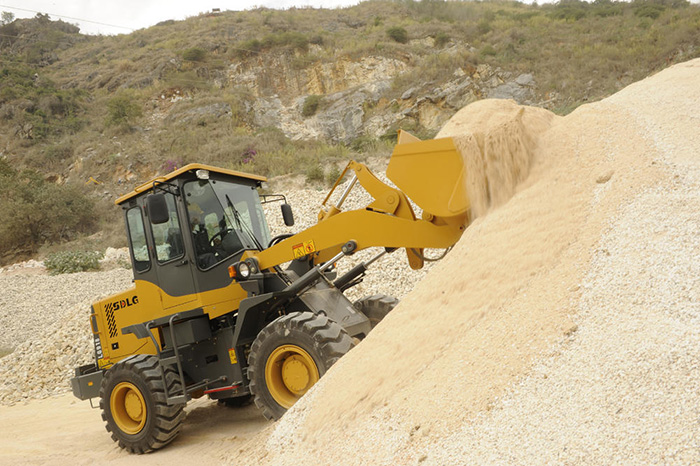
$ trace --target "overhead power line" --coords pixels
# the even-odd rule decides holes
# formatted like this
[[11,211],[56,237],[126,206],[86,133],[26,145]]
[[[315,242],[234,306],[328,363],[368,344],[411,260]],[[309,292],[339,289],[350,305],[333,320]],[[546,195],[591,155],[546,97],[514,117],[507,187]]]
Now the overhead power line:
[[46,14],[60,18],[68,19],[76,21],[85,22],[99,25],[128,30],[133,32],[135,29],[123,26],[115,25],[86,19],[73,17],[51,13],[44,12],[23,8],[5,5],[0,5],[0,8],[6,8],[21,11],[29,12],[33,13]]

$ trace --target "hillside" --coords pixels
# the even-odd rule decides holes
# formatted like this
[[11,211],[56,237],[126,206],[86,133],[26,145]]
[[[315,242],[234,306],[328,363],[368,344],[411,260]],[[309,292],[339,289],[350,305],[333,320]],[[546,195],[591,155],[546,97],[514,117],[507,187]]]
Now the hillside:
[[[59,232],[45,226],[24,237],[1,230],[2,241],[12,252],[0,251],[0,261],[7,262],[35,253],[44,242],[53,250],[65,242],[103,230],[100,240],[83,240],[80,247],[92,247],[97,243],[122,245],[120,223],[111,202],[139,182],[195,160],[270,176],[299,172],[315,183],[326,183],[338,174],[337,165],[349,159],[388,155],[398,127],[431,138],[460,107],[482,98],[506,98],[565,114],[584,102],[597,100],[664,67],[699,55],[700,7],[680,0],[639,0],[629,3],[600,0],[591,4],[572,0],[552,5],[527,5],[511,2],[460,2],[368,1],[354,7],[334,10],[304,8],[281,11],[264,9],[201,15],[182,21],[170,21],[123,36],[82,36],[75,26],[43,16],[0,25],[0,157],[8,164],[4,198],[24,199],[21,209],[4,202],[0,210],[13,212],[33,210],[32,223],[47,223],[42,215],[54,208],[41,198],[77,198],[75,191],[36,197],[13,182],[22,168],[35,169],[48,185],[79,187],[90,201],[68,211]],[[36,181],[34,190],[55,190]],[[79,211],[94,221],[76,218]]]

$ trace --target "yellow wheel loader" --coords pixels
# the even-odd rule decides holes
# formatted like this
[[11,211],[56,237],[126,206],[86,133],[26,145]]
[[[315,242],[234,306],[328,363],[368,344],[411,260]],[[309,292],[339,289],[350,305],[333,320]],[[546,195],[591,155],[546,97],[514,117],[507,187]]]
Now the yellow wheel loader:
[[[384,254],[404,247],[409,265],[416,270],[424,265],[423,248],[449,248],[457,242],[469,222],[465,166],[451,139],[421,141],[401,131],[386,173],[399,190],[382,182],[362,163],[350,162],[339,180],[348,172],[351,181],[332,206],[329,202],[339,183],[338,180],[322,205],[316,225],[296,234],[271,238],[262,204],[281,200],[284,223],[293,225],[293,216],[284,196],[259,193],[264,177],[193,163],[142,185],[115,202],[123,209],[134,275],[134,288],[92,304],[90,318],[96,363],[78,367],[71,381],[74,395],[82,400],[98,397],[103,419],[114,441],[129,452],[142,453],[164,447],[178,435],[184,417],[183,408],[190,399],[205,396],[233,405],[252,398],[267,419],[279,419],[328,369],[370,331],[397,302],[380,294],[351,303],[342,293],[360,282],[373,262]],[[362,209],[342,211],[342,204],[359,181],[374,200]],[[378,254],[339,276],[336,266],[344,257],[367,248],[378,248]],[[408,196],[423,210],[417,219]]]

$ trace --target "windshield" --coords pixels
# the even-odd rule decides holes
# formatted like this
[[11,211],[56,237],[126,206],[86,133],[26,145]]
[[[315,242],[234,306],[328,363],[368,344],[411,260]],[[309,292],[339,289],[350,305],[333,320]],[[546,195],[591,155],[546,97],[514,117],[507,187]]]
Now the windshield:
[[194,241],[198,264],[201,268],[206,269],[245,249],[259,249],[255,240],[265,248],[271,239],[257,191],[253,185],[221,180],[197,180],[185,183],[183,190],[187,207],[190,226]]

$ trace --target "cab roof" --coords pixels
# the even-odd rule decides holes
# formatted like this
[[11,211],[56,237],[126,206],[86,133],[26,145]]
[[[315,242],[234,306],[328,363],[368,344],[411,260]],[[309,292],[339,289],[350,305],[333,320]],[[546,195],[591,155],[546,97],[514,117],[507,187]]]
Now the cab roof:
[[266,177],[227,169],[220,168],[203,164],[194,163],[187,165],[168,174],[154,178],[149,181],[138,186],[131,192],[120,197],[114,202],[117,206],[128,200],[152,189],[154,182],[164,183],[174,179],[185,173],[197,170],[206,170],[210,172],[243,178],[260,182],[268,181]]

